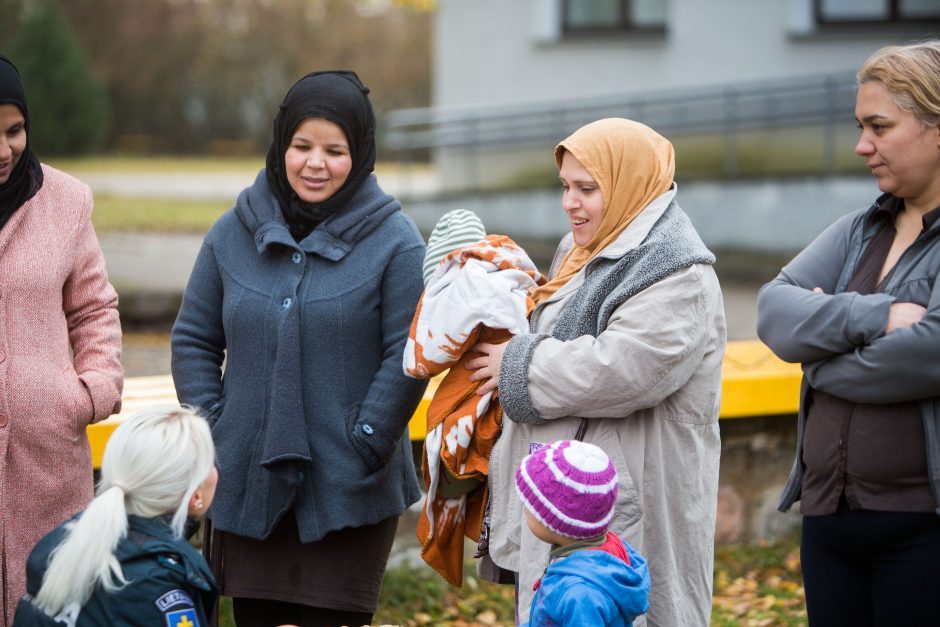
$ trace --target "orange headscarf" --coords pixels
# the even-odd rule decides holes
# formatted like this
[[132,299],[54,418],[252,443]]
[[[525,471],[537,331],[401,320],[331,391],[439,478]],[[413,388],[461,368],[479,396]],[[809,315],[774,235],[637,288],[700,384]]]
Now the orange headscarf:
[[608,118],[591,123],[581,128],[557,145],[555,149],[556,164],[560,169],[565,152],[571,153],[599,185],[604,204],[603,218],[595,236],[584,246],[575,245],[562,260],[553,279],[532,292],[531,296],[536,304],[546,300],[573,277],[584,265],[617,239],[630,223],[654,199],[669,190],[673,183],[675,168],[675,157],[672,143],[642,123],[620,118]]

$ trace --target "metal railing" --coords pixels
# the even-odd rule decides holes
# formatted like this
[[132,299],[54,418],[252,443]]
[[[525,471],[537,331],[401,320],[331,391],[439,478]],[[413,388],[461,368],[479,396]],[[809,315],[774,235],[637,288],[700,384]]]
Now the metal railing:
[[671,139],[683,136],[718,134],[723,138],[723,175],[736,176],[738,168],[736,136],[745,131],[820,126],[825,168],[834,172],[836,165],[836,130],[851,121],[856,92],[854,74],[823,75],[680,90],[670,90],[573,100],[563,100],[506,106],[458,106],[423,108],[392,111],[384,117],[385,147],[407,162],[422,152],[442,150],[465,154],[468,168],[474,167],[471,161],[490,149],[501,150],[511,147],[551,146],[584,124],[605,117],[624,117],[643,122]]

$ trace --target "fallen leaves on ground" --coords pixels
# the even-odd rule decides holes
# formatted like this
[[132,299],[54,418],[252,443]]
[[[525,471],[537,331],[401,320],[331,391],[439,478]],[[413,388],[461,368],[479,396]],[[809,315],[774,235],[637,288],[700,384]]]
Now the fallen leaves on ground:
[[[712,627],[797,627],[807,625],[797,538],[787,538],[781,541],[717,547],[715,556],[714,599],[711,623]],[[514,591],[512,586],[499,585],[479,580],[471,563],[465,573],[463,588],[457,589],[450,586],[428,568],[420,566],[389,570],[385,577],[379,609],[375,617],[376,623],[409,627],[496,627],[513,625]]]
[[716,552],[713,607],[711,624],[717,626],[767,627],[774,626],[801,626],[807,624],[802,583],[802,573],[796,540],[788,539],[775,543],[764,542],[746,546],[719,547]]
[[377,621],[409,627],[437,626],[444,627],[496,627],[513,624],[514,604],[514,590],[512,586],[499,585],[479,580],[476,575],[474,567],[470,563],[465,571],[464,586],[459,589],[450,586],[427,567],[408,567],[386,571],[379,608],[375,617]]

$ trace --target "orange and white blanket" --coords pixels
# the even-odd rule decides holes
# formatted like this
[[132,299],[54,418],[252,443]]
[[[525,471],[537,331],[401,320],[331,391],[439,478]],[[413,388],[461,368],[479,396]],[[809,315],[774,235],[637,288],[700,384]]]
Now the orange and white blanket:
[[487,482],[489,455],[500,432],[502,415],[496,391],[479,397],[475,392],[482,383],[469,381],[471,371],[464,367],[465,362],[480,354],[467,351],[479,341],[495,343],[507,341],[513,334],[528,332],[528,315],[534,305],[527,293],[543,279],[523,249],[506,236],[490,235],[483,240],[448,254],[432,275],[414,316],[403,359],[405,373],[416,378],[430,378],[449,369],[437,389],[428,410],[424,460],[422,464],[427,496],[417,531],[423,559],[452,585],[462,585],[464,536],[479,542],[488,496]]

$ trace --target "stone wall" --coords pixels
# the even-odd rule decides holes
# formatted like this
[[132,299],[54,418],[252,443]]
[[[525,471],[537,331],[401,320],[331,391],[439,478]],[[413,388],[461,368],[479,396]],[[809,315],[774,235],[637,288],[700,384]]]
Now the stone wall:
[[799,529],[800,519],[798,504],[785,514],[777,511],[777,503],[794,461],[796,442],[797,423],[795,415],[725,419],[720,421],[722,444],[719,484],[718,519],[716,529],[716,543],[751,542],[762,539],[775,539]]

